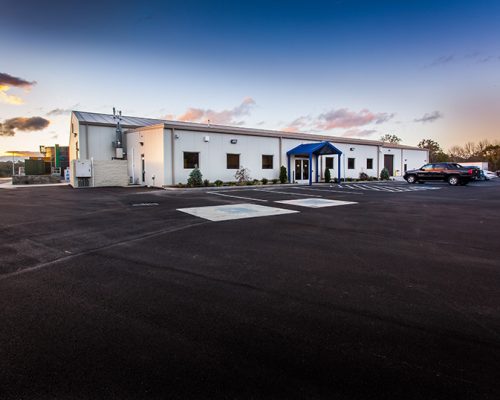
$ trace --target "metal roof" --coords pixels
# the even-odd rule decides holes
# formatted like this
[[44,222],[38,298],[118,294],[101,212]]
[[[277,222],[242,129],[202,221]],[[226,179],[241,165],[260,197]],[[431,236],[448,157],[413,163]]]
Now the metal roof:
[[304,154],[313,154],[317,155],[330,154],[342,154],[342,152],[330,143],[328,141],[324,141],[319,143],[303,144],[299,145],[292,149],[287,152],[287,155]]
[[[122,126],[126,128],[139,130],[144,127],[161,124],[166,128],[219,133],[237,134],[254,136],[275,137],[291,139],[324,141],[347,144],[372,145],[391,148],[421,150],[426,150],[417,147],[390,143],[374,140],[370,140],[347,137],[343,137],[297,132],[290,132],[238,127],[222,125],[206,124],[190,122],[146,118],[126,116],[122,116]],[[81,124],[87,125],[108,126],[116,126],[116,121],[111,114],[105,114],[89,112],[73,111],[73,113]]]
[[[73,111],[80,123],[87,124],[92,124],[109,125],[116,126],[116,120],[112,114],[104,114],[98,113],[77,111]],[[126,116],[121,116],[121,125],[125,127],[139,127],[153,125],[165,122],[164,120],[147,118]]]

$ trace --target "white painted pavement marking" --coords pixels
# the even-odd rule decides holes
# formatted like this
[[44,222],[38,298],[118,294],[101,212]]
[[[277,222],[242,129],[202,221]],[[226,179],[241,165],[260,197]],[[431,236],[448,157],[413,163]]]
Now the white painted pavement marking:
[[[274,193],[283,194],[300,196],[313,197],[321,197],[323,196],[307,194],[290,192],[285,192],[273,190],[255,189],[253,190],[258,191],[271,193]],[[289,188],[292,189],[301,189],[299,188]]]
[[312,208],[319,208],[336,206],[340,206],[354,204],[359,204],[356,202],[344,201],[336,200],[332,200],[320,198],[309,198],[307,199],[300,199],[290,200],[276,201],[276,203],[279,203]]
[[252,198],[251,197],[237,196],[225,194],[218,192],[205,192],[208,194],[216,195],[226,197],[241,199],[248,200],[263,202],[267,202],[268,200]]
[[179,211],[212,221],[220,221],[269,216],[280,215],[285,214],[298,213],[299,211],[278,208],[246,203],[236,204],[216,206],[211,206],[177,209]]
[[335,193],[346,193],[350,194],[363,195],[363,193],[357,192],[347,191],[340,188],[338,189],[334,188],[330,189],[326,189],[308,188],[303,187],[305,188],[300,187],[295,189],[309,190],[326,192]]
[[143,207],[154,206],[158,206],[159,204],[160,203],[152,202],[147,202],[142,203],[135,203],[131,205],[134,207]]

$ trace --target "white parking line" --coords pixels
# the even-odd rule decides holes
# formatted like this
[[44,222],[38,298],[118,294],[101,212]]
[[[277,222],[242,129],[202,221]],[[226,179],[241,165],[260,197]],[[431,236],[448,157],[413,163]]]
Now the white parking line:
[[263,202],[268,202],[268,200],[252,198],[249,197],[239,196],[230,195],[217,192],[205,192],[208,194],[216,195],[226,197],[241,199],[256,201]]
[[[266,192],[270,193],[274,193],[283,194],[300,196],[313,197],[323,197],[318,195],[314,195],[299,193],[289,192],[285,192],[273,190],[253,189],[256,191]],[[295,189],[301,189],[299,188],[292,188]]]
[[347,191],[340,188],[341,189],[334,189],[336,188],[330,189],[326,189],[308,188],[304,188],[300,187],[295,189],[309,190],[326,192],[335,193],[345,193],[350,194],[363,195],[363,193],[357,192]]

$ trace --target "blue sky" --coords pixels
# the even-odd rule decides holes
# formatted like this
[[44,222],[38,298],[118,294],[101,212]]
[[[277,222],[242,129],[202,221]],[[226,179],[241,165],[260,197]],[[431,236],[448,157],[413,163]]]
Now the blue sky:
[[[185,1],[99,2],[2,0],[0,32],[0,121],[3,125],[0,141],[0,153],[13,149],[36,150],[39,144],[67,143],[69,135],[69,108],[109,113],[114,105],[128,115],[170,118],[268,128],[377,139],[384,133],[398,134],[408,144],[417,144],[422,138],[432,138],[445,146],[483,139],[500,139],[498,114],[500,82],[500,1],[383,1],[259,1],[245,2],[223,1]],[[49,121],[48,127],[30,123],[32,117],[41,117]]]

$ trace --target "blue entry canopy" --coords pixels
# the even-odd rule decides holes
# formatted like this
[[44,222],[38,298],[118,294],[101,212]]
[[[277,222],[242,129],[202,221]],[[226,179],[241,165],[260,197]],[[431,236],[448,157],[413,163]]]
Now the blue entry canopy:
[[319,178],[318,169],[318,162],[319,156],[323,155],[334,154],[338,155],[338,181],[340,184],[341,171],[340,173],[341,161],[341,156],[342,152],[337,148],[327,141],[316,143],[302,144],[292,149],[287,152],[288,170],[288,179],[291,183],[290,158],[291,155],[309,155],[309,185],[312,185],[312,156],[315,155],[316,157],[315,163],[316,173],[316,181],[317,183]]

